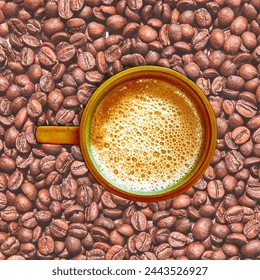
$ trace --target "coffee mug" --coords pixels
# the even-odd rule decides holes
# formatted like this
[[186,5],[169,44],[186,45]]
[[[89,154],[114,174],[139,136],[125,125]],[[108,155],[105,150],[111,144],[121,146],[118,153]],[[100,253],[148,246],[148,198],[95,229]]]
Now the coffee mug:
[[[215,150],[217,135],[216,120],[212,107],[204,94],[197,85],[186,77],[175,71],[166,68],[154,66],[141,66],[125,70],[109,78],[91,96],[85,108],[81,118],[80,126],[39,126],[36,130],[36,138],[39,143],[80,145],[81,151],[85,162],[90,172],[97,181],[104,187],[115,194],[131,200],[148,202],[169,199],[185,191],[196,183],[206,170],[209,165]],[[113,121],[118,124],[117,110],[123,114],[120,121],[127,119],[127,131],[124,125],[112,126],[108,129],[103,127],[110,121],[109,117],[114,116]],[[171,128],[166,134],[168,149],[164,149],[160,134],[160,129],[164,127],[164,121]],[[166,95],[169,104],[165,107],[157,97]],[[108,139],[106,151],[94,141],[104,141]],[[147,148],[149,152],[144,151],[139,142],[146,142],[152,144]],[[137,136],[130,135],[129,131],[137,131],[138,136],[138,130],[142,131],[140,140]],[[122,150],[122,139],[130,139],[126,146]],[[138,163],[139,155],[147,154],[144,161]],[[150,122],[153,126],[159,124],[154,128],[147,125],[141,125],[146,121]],[[195,132],[185,130],[185,123]],[[111,140],[112,135],[121,135],[118,139]],[[186,154],[193,157],[193,161],[185,159]],[[126,97],[129,103],[119,103]],[[176,92],[175,96],[171,100],[171,91]],[[157,93],[151,96],[150,93],[156,89]],[[171,108],[176,108],[177,112],[172,113]],[[177,124],[183,117],[183,123]],[[146,178],[139,184],[140,178]],[[136,114],[129,115],[132,110]],[[154,179],[156,175],[158,175],[158,180]],[[167,157],[170,164],[165,161]],[[153,105],[159,108],[155,110]],[[138,120],[134,119],[138,114]],[[173,147],[173,153],[169,147]],[[174,169],[179,175],[175,175]],[[138,174],[134,175],[136,169]],[[120,162],[121,166],[115,163]],[[146,104],[147,108],[141,104]],[[153,134],[152,139],[149,134]],[[128,135],[124,134],[126,130]]]

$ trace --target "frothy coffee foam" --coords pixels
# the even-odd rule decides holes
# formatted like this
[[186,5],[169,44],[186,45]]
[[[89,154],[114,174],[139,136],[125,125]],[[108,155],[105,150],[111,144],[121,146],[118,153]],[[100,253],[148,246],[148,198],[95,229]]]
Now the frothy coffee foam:
[[92,122],[91,133],[91,147],[95,161],[102,171],[104,176],[116,185],[134,190],[143,191],[161,190],[177,182],[190,172],[196,162],[202,146],[203,130],[198,112],[192,101],[179,89],[166,81],[147,78],[128,81],[114,89],[102,100],[96,111]]

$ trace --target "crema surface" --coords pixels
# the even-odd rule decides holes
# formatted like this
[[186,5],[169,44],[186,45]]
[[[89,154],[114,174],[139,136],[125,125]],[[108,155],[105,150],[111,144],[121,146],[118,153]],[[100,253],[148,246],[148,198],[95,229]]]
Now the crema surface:
[[144,191],[162,190],[179,181],[189,173],[196,163],[202,147],[203,137],[203,128],[198,110],[190,99],[186,96],[182,90],[163,80],[147,78],[128,81],[113,89],[100,103],[94,115],[91,128],[91,149],[96,163],[103,174],[111,183],[131,190]]

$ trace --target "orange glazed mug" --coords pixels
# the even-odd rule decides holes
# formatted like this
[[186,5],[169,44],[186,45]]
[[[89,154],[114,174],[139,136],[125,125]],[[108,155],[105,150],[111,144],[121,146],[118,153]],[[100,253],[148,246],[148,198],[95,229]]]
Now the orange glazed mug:
[[[36,138],[39,143],[80,145],[81,151],[85,162],[89,170],[93,176],[100,184],[113,193],[131,200],[148,202],[153,201],[157,201],[171,198],[185,191],[196,183],[206,170],[209,165],[215,150],[217,136],[216,119],[212,108],[208,100],[198,86],[186,77],[173,70],[161,67],[153,66],[141,66],[125,70],[113,76],[103,83],[94,93],[89,100],[82,115],[80,126],[39,126],[36,131]],[[96,125],[96,119],[103,118],[103,125],[109,120],[109,116],[113,115],[109,107],[102,111],[100,108],[105,101],[109,99],[112,108],[121,108],[116,105],[124,96],[128,97],[132,89],[133,95],[138,91],[147,89],[150,85],[150,91],[147,90],[148,98],[150,93],[157,87],[158,96],[169,95],[165,88],[176,88],[176,96],[171,100],[173,107],[176,99],[176,104],[181,104],[177,112],[181,115],[186,115],[187,124],[193,122],[196,127],[196,118],[193,117],[198,115],[203,132],[198,138],[200,142],[200,148],[195,160],[188,172],[182,174],[181,178],[164,187],[153,188],[150,184],[148,189],[141,187],[135,182],[132,187],[128,187],[122,178],[122,183],[117,182],[114,175],[124,173],[128,167],[133,175],[135,171],[135,166],[141,166],[138,162],[133,166],[135,157],[131,158],[131,162],[127,165],[117,166],[115,174],[110,177],[104,170],[109,166],[109,161],[102,163],[102,156],[98,158],[94,153],[94,143],[92,139],[94,131],[93,124]],[[165,164],[161,156],[155,151],[147,156],[147,160],[143,163],[146,167],[142,176],[149,178],[146,173],[150,171],[149,162],[151,161],[154,165],[151,169],[157,168],[159,175],[164,169],[174,170],[175,166],[179,165],[178,161],[173,164]],[[186,134],[185,129],[178,132],[185,136],[184,140],[170,138],[169,145],[175,149],[174,141],[179,145],[183,142],[191,143],[192,137]],[[121,142],[120,138],[110,143],[111,145],[103,155],[104,161],[108,152],[117,151]],[[192,114],[187,118],[188,111],[180,112],[180,108],[186,108],[186,104],[194,104],[194,115]],[[143,111],[143,115],[155,113],[158,121],[161,114],[149,107],[149,110]],[[168,123],[172,123],[173,130],[179,126],[174,123],[175,119],[170,119],[171,114],[166,118]],[[182,146],[186,148],[178,149],[179,153],[178,159],[185,155],[187,146]],[[183,103],[178,92],[182,93],[188,101]],[[137,136],[125,135],[129,138],[135,141],[139,141]],[[139,94],[140,104],[144,98],[144,94]],[[130,147],[126,148],[125,156],[121,152],[121,156],[126,157]],[[146,152],[137,149],[137,156]],[[134,109],[130,103],[125,111]],[[137,123],[134,113],[130,119]],[[172,158],[171,150],[168,150],[169,153],[168,158]],[[160,185],[160,177],[154,185]],[[153,156],[158,157],[156,161],[151,160]],[[141,128],[150,130],[150,126]],[[96,135],[96,139],[103,138]],[[125,182],[129,181],[126,175]],[[121,161],[120,156],[116,161]],[[173,171],[172,178],[176,175]],[[195,152],[195,144],[192,143]],[[144,109],[137,104],[137,107]],[[120,134],[120,129],[116,130]],[[107,131],[108,135],[112,131]],[[166,108],[161,107],[163,111]],[[106,118],[102,115],[106,114]]]

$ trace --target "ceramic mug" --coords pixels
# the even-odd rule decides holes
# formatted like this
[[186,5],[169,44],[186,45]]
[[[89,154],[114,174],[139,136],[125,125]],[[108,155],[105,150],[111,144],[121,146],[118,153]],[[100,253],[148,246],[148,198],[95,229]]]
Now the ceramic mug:
[[[123,71],[111,77],[98,87],[89,100],[81,117],[80,126],[39,126],[36,130],[36,138],[39,143],[80,145],[81,151],[85,162],[89,170],[95,179],[104,187],[115,194],[131,200],[148,202],[153,201],[157,201],[171,198],[185,191],[196,183],[206,170],[209,165],[215,150],[217,137],[216,119],[212,107],[204,94],[197,85],[186,77],[177,72],[170,69],[156,66],[141,66],[131,68]],[[176,86],[182,89],[183,92],[195,102],[200,112],[204,131],[203,142],[203,147],[200,152],[198,158],[191,171],[178,182],[162,190],[143,192],[136,190],[127,189],[121,186],[117,186],[113,181],[105,176],[94,159],[90,143],[91,127],[94,114],[101,101],[116,87],[125,82],[134,79],[141,79],[144,77],[166,79]]]

